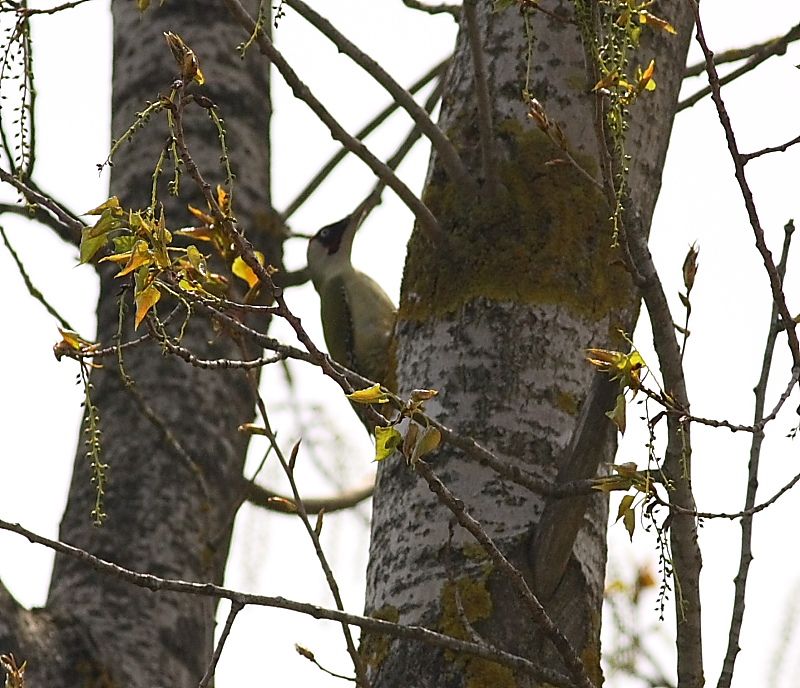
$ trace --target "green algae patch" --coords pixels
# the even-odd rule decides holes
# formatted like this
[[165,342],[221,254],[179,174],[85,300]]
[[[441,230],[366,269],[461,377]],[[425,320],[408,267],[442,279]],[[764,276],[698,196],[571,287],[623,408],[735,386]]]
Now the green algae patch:
[[[389,655],[391,647],[392,639],[390,636],[384,634],[372,632],[363,632],[360,644],[359,653],[367,665],[372,669],[378,669]],[[389,606],[385,606],[371,613],[370,617],[394,623],[398,623],[399,619],[399,612],[395,607]]]
[[[435,176],[423,197],[451,239],[450,247],[436,246],[417,228],[409,243],[400,310],[401,319],[426,319],[432,315],[454,312],[463,304],[482,296],[492,300],[564,306],[577,314],[596,321],[630,302],[632,288],[618,248],[612,246],[608,207],[600,190],[562,156],[560,152],[542,132],[509,120],[502,125],[500,146],[509,153],[499,166],[500,190],[495,196],[466,197],[462,189]],[[575,156],[589,174],[597,174],[590,158]]]

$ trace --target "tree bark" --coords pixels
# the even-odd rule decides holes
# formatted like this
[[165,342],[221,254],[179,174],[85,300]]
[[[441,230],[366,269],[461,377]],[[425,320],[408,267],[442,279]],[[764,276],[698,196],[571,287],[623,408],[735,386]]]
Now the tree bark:
[[[593,374],[583,357],[585,347],[627,348],[617,331],[632,332],[640,301],[612,240],[608,220],[611,212],[601,193],[528,118],[520,95],[526,84],[527,35],[518,11],[492,12],[491,3],[478,3],[476,25],[487,78],[492,114],[497,180],[482,178],[489,166],[481,152],[474,56],[470,54],[468,12],[463,12],[453,63],[446,84],[440,124],[458,146],[475,178],[481,178],[483,194],[469,199],[447,177],[433,155],[424,198],[450,236],[452,247],[443,251],[416,230],[409,245],[397,329],[397,379],[401,391],[430,386],[440,393],[426,408],[438,421],[473,437],[503,459],[545,480],[568,479],[569,445],[583,446],[574,429]],[[488,642],[564,673],[564,665],[523,609],[508,580],[498,574],[471,537],[458,529],[448,545],[449,513],[401,460],[389,461],[380,465],[375,495],[366,603],[367,613],[409,624],[421,624],[464,638],[476,631]],[[601,494],[563,507],[581,525],[565,557],[541,557],[545,547],[533,547],[541,514],[553,512],[552,503],[511,483],[453,449],[444,446],[428,463],[526,577],[549,614],[571,642],[595,683],[602,683],[599,637],[606,555],[607,500]],[[529,91],[564,131],[572,157],[599,182],[596,104],[580,38],[574,24],[535,11],[530,14],[532,45]],[[648,227],[657,196],[690,34],[690,11],[672,3],[668,19],[678,28],[678,37],[647,34],[640,50],[644,64],[656,57],[658,89],[633,104],[628,139],[631,203]],[[363,645],[374,688],[409,686],[532,685],[530,680],[483,660],[459,657],[424,646],[367,636]],[[614,459],[616,439],[600,409],[582,425],[596,438],[594,469]],[[562,570],[548,570],[546,590],[536,590],[534,571],[553,567],[563,558]],[[571,3],[556,10],[568,17]]]
[[[242,371],[202,371],[163,353],[151,343],[126,350],[123,367],[134,383],[132,391],[122,384],[117,363],[109,360],[91,373],[92,401],[100,409],[103,459],[109,465],[105,507],[108,518],[100,528],[91,525],[95,494],[82,440],[78,448],[68,502],[60,530],[60,539],[122,566],[171,578],[222,582],[247,443],[236,427],[253,418],[253,395]],[[0,590],[0,639],[20,660],[27,659],[26,686],[114,685],[140,687],[197,685],[213,651],[215,603],[209,599],[171,593],[153,593],[96,573],[81,562],[57,554],[46,608],[29,612],[18,607],[4,589]],[[268,124],[270,115],[268,69],[255,54],[242,61],[234,48],[241,40],[240,30],[217,0],[158,4],[141,15],[129,0],[112,2],[114,21],[113,136],[121,136],[148,102],[168,93],[180,71],[164,40],[163,31],[176,31],[196,53],[207,82],[200,91],[217,104],[224,119],[230,156],[238,180],[233,207],[241,225],[273,264],[281,265],[280,242],[269,231]],[[111,191],[127,209],[149,205],[152,171],[167,139],[167,127],[155,117],[113,161]],[[212,183],[224,183],[216,131],[199,107],[186,120],[187,141],[197,163]],[[209,323],[195,315],[181,342],[199,356],[241,358],[242,353],[231,338],[214,332]],[[98,342],[112,343],[117,332],[121,282],[105,264],[100,268],[101,290],[98,306]],[[184,175],[179,199],[160,191],[170,231],[191,224],[186,203],[205,208],[188,175]],[[128,296],[123,341],[132,334],[131,300]],[[172,176],[168,164],[162,185]],[[254,12],[258,1],[247,3]]]

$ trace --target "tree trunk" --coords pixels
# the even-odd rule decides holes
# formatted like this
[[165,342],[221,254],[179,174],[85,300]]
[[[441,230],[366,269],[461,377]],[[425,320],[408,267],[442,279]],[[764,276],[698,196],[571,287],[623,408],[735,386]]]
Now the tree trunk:
[[[501,458],[545,480],[591,477],[567,474],[568,447],[593,374],[583,357],[585,347],[626,348],[617,331],[632,332],[640,302],[612,239],[604,197],[528,117],[520,95],[526,84],[527,33],[518,11],[492,12],[492,3],[477,3],[477,29],[486,70],[494,126],[492,143],[497,155],[497,180],[484,179],[477,112],[475,69],[468,40],[467,12],[463,11],[454,60],[446,83],[440,126],[455,141],[476,178],[481,178],[482,194],[471,197],[451,182],[433,155],[424,198],[451,237],[453,247],[441,251],[418,230],[411,237],[404,277],[397,333],[397,377],[400,390],[431,386],[440,393],[426,408],[433,417],[462,434],[470,435]],[[470,535],[459,529],[448,546],[449,512],[401,460],[388,460],[380,466],[374,504],[366,605],[369,614],[409,624],[421,624],[466,639],[475,630],[488,642],[565,674],[563,663],[526,613],[506,577],[498,573]],[[607,500],[602,495],[553,503],[508,481],[447,445],[430,457],[430,465],[524,575],[553,620],[569,639],[596,683],[602,682],[599,638],[606,555]],[[564,131],[571,155],[599,182],[595,103],[580,36],[574,24],[533,11],[530,16],[532,44],[529,91]],[[671,3],[669,20],[678,28],[678,37],[646,33],[638,54],[644,64],[656,57],[658,88],[633,104],[627,142],[631,203],[648,227],[658,191],[691,29],[688,6]],[[460,657],[419,644],[368,636],[363,644],[374,688],[532,685],[508,670],[480,659]],[[613,460],[617,440],[601,410],[585,422],[595,441],[594,467]],[[557,533],[564,520],[580,523],[576,537],[568,537],[563,558],[537,536],[537,525]],[[571,14],[567,3],[557,11]]]
[[[253,417],[253,395],[242,371],[203,371],[166,355],[151,342],[125,351],[124,367],[135,386],[126,390],[114,359],[92,372],[92,401],[100,411],[103,459],[109,465],[105,507],[108,518],[101,528],[91,525],[95,495],[83,441],[79,447],[59,539],[124,567],[168,577],[218,583],[222,581],[247,442],[236,428]],[[5,620],[0,622],[0,646],[12,648],[18,658],[28,660],[26,687],[44,686],[111,685],[138,687],[197,685],[213,650],[215,602],[206,598],[144,590],[95,572],[83,562],[57,554],[46,608],[28,612],[14,605],[4,589],[0,592]],[[266,228],[268,199],[268,68],[255,54],[242,61],[235,50],[242,33],[217,0],[154,4],[144,15],[128,0],[116,0],[112,5],[114,24],[113,136],[120,137],[147,103],[167,94],[180,71],[161,34],[176,31],[196,53],[208,84],[200,91],[218,105],[225,120],[228,146],[237,181],[234,209],[243,228]],[[152,171],[167,138],[167,128],[155,117],[114,160],[110,190],[128,209],[148,206]],[[216,131],[200,107],[186,120],[187,140],[194,158],[212,183],[224,183]],[[195,315],[181,343],[200,356],[242,358],[242,354],[230,337],[215,334],[208,323]],[[116,340],[121,283],[105,263],[100,270],[101,290],[98,308],[98,341],[109,344]],[[185,204],[205,207],[187,174],[183,176],[181,197],[171,199],[165,189],[160,190],[170,230],[192,223]],[[259,242],[272,264],[281,264],[280,242]],[[131,301],[128,297],[123,341],[132,336]],[[246,3],[253,12],[259,2]],[[168,164],[163,177],[172,177]]]

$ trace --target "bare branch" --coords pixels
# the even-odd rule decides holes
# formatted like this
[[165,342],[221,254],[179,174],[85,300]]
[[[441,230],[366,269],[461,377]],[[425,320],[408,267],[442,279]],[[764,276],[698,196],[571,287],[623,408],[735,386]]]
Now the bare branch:
[[[300,446],[299,440],[294,446],[291,457],[287,460],[270,426],[270,422],[264,402],[258,391],[257,381],[249,376],[253,386],[253,391],[256,396],[256,404],[263,421],[267,437],[274,452],[280,463],[289,482],[297,514],[301,521],[313,545],[317,558],[324,573],[327,584],[334,599],[337,609],[344,611],[344,606],[336,579],[330,566],[321,544],[318,529],[311,525],[308,515],[300,495],[294,475],[294,466]],[[357,682],[360,687],[369,688],[370,684],[367,678],[365,664],[355,645],[349,625],[342,621],[341,626],[348,652],[352,660],[357,678]],[[323,518],[321,513],[318,518]]]
[[[303,498],[303,504],[307,513],[315,515],[323,512],[328,513],[353,508],[372,496],[375,485],[371,482],[366,485],[341,492],[329,497]],[[268,489],[257,484],[246,481],[246,498],[251,504],[281,513],[296,513],[297,505],[293,498]]]
[[[745,610],[745,592],[750,563],[752,559],[751,543],[752,537],[752,514],[742,517],[741,525],[742,529],[739,568],[734,581],[735,586],[733,610],[730,624],[727,649],[716,688],[729,688],[733,677],[735,661],[739,650],[739,638]],[[777,305],[773,302],[768,334],[766,340],[760,376],[755,388],[754,423],[758,423],[764,413],[766,390],[774,357],[775,346],[779,329],[779,317]],[[752,508],[755,504],[758,481],[759,464],[764,433],[754,433],[751,442],[745,510]],[[792,223],[786,223],[784,241],[781,257],[777,269],[782,280],[785,276],[790,245],[794,227]]]
[[[783,36],[767,42],[758,47],[749,61],[745,64],[721,78],[717,76],[716,80],[718,88],[731,82],[755,68],[770,57],[784,54],[789,43],[800,39],[800,23]],[[678,103],[677,113],[692,106],[706,96],[713,93],[713,88],[711,85],[701,89],[693,95]],[[703,62],[689,69],[693,71],[702,68],[697,74],[708,69],[708,59]],[[722,62],[731,61],[731,58],[722,60]],[[722,53],[723,57],[730,53]],[[696,74],[687,74],[692,77]]]
[[[299,78],[284,57],[275,47],[271,40],[261,31],[255,37],[261,51],[279,71],[297,98],[306,103],[329,130],[332,136],[363,161],[381,179],[390,187],[415,215],[421,227],[436,245],[443,247],[449,243],[447,236],[430,210],[402,181],[361,142],[345,131]],[[231,13],[249,34],[256,32],[256,24],[238,0],[223,0]]]
[[475,7],[476,0],[465,0],[463,7],[466,20],[467,31],[472,59],[478,111],[478,120],[482,161],[482,167],[487,187],[491,194],[496,194],[499,181],[497,171],[495,140],[491,101],[488,86],[488,80],[483,52],[483,44],[479,31],[477,13]]
[[748,154],[742,154],[742,158],[745,163],[760,156],[776,152],[784,152],[796,144],[800,143],[800,136],[798,136],[785,143],[777,146],[768,147]]
[[28,17],[35,15],[50,15],[74,8],[90,1],[91,0],[73,0],[70,2],[66,2],[58,6],[50,8],[34,9],[24,7],[20,7],[15,10],[17,13],[23,16]]
[[411,9],[419,10],[432,15],[442,13],[449,13],[457,22],[460,16],[461,6],[446,4],[429,5],[419,1],[420,0],[402,0],[403,4]]
[[223,649],[231,630],[236,617],[244,606],[241,602],[235,601],[231,601],[231,606],[222,632],[209,665],[197,688],[207,688],[214,675],[219,660]]
[[56,229],[59,237],[77,246],[80,240],[80,231],[86,227],[77,217],[48,195],[41,193],[32,182],[23,182],[0,167],[0,180],[9,184],[19,191],[29,204],[36,206],[41,206],[51,213],[57,223],[55,227],[50,223],[46,223],[53,228],[62,227],[60,231]]
[[[753,231],[757,248],[762,257],[769,280],[773,299],[777,305],[778,313],[786,329],[794,368],[800,367],[800,346],[795,323],[788,309],[782,289],[782,282],[765,239],[751,190],[747,181],[744,167],[745,161],[738,148],[731,122],[721,95],[721,83],[714,64],[714,56],[705,39],[697,0],[689,0],[695,16],[696,30],[696,39],[704,54],[711,93],[722,126],[726,136],[728,147],[735,169],[735,174]],[[787,36],[794,32],[800,33],[799,24]]]
[[[281,215],[285,221],[302,205],[346,156],[349,152],[346,148],[342,148],[325,163],[314,177],[288,205]],[[392,114],[400,107],[398,103],[394,101],[376,115],[370,122],[355,134],[355,138],[360,140],[365,138],[381,125]],[[445,69],[449,63],[450,57],[436,65],[431,69],[416,82],[409,87],[409,93],[415,94],[430,82],[438,77],[440,82]],[[426,106],[425,110],[429,113],[433,109]],[[392,169],[396,169],[388,161],[387,165]]]
[[329,21],[317,13],[301,0],[285,0],[285,4],[293,9],[336,45],[339,50],[350,58],[378,82],[409,115],[422,132],[431,142],[450,178],[463,189],[475,191],[476,185],[452,143],[408,92],[404,89],[374,60],[368,55],[360,50],[337,30]]
[[418,626],[406,626],[379,619],[361,616],[279,597],[251,594],[237,591],[209,583],[190,582],[137,572],[107,561],[79,548],[41,536],[21,526],[0,519],[0,530],[17,533],[30,541],[80,561],[100,572],[130,584],[156,592],[165,591],[202,596],[217,599],[225,599],[242,604],[283,609],[307,615],[317,619],[324,619],[359,627],[367,631],[413,642],[421,642],[455,652],[484,658],[563,688],[571,688],[575,685],[568,676],[538,665],[525,658],[488,646],[461,640]]
[[575,685],[585,688],[596,688],[586,672],[585,665],[568,639],[554,623],[529,587],[521,572],[505,557],[479,523],[469,514],[461,500],[457,499],[434,473],[428,464],[420,459],[413,468],[426,480],[431,491],[438,497],[439,501],[451,511],[461,526],[475,538],[491,559],[498,571],[502,572],[518,594],[533,619],[554,646],[570,671]]
[[[740,61],[751,57],[770,47],[777,41],[781,40],[782,37],[775,37],[775,38],[759,43],[741,48],[735,48],[726,50],[716,54],[715,61],[716,65]],[[701,61],[686,67],[683,75],[684,79],[695,77],[703,74],[706,68],[705,61]]]
[[9,252],[30,295],[42,305],[50,315],[58,321],[63,329],[68,330],[75,331],[68,321],[60,315],[57,311],[47,300],[42,293],[33,284],[18,255],[10,243],[4,229],[0,224],[0,235],[6,248]]

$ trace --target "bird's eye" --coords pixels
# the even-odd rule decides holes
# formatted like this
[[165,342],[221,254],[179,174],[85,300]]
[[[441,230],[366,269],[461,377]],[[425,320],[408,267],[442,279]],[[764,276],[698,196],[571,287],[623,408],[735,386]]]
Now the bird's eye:
[[330,232],[329,228],[326,227],[319,231],[319,238],[323,240],[327,238]]

